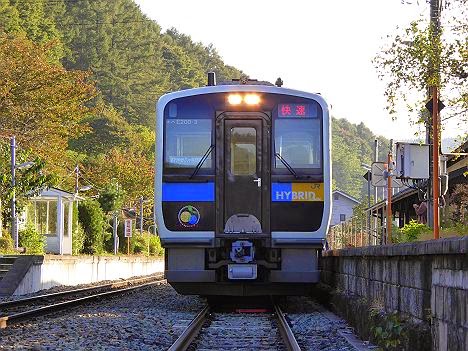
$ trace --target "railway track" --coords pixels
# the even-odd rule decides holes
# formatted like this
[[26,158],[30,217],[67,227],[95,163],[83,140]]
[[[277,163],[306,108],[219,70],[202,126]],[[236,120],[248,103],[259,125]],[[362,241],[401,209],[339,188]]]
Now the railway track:
[[74,306],[124,293],[130,292],[160,283],[165,280],[161,278],[140,278],[124,280],[117,282],[90,287],[71,290],[41,295],[0,303],[0,329],[6,328],[9,325],[35,317],[52,313]]
[[198,350],[210,350],[214,349],[233,350],[245,349],[266,350],[301,350],[279,306],[275,303],[273,306],[273,313],[229,313],[211,312],[208,305],[203,308],[169,349],[169,351]]

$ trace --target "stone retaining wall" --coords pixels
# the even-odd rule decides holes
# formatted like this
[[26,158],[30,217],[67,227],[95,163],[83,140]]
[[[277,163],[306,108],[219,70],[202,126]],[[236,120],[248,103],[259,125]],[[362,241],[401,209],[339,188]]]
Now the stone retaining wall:
[[0,292],[4,295],[20,295],[32,293],[41,290],[61,285],[71,286],[94,283],[107,280],[114,280],[147,275],[164,272],[164,259],[159,257],[158,258],[139,256],[68,256],[46,255],[44,256],[21,256],[16,260],[14,265],[1,282],[0,280]]
[[468,350],[468,237],[464,237],[395,245],[377,246],[327,251],[323,255],[321,281],[331,289],[332,302],[337,311],[350,321],[363,337],[373,338],[372,325],[386,320],[385,314],[396,313],[398,318],[405,321],[405,333],[400,340],[402,347],[409,350]]

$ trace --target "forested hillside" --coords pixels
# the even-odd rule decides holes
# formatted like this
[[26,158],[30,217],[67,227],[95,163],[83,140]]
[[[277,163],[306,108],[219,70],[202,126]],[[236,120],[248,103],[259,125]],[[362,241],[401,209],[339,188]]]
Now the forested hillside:
[[[19,147],[30,150],[46,162],[45,171],[56,176],[58,186],[71,190],[74,186],[74,167],[78,163],[80,172],[80,185],[93,184],[95,194],[106,189],[112,184],[123,191],[124,203],[131,204],[141,196],[152,198],[153,188],[154,131],[155,103],[163,92],[206,85],[206,72],[213,70],[217,73],[218,81],[239,77],[242,73],[239,69],[226,65],[214,47],[194,42],[190,37],[173,29],[163,32],[157,23],[149,19],[132,0],[0,0],[0,76],[7,77],[0,93],[0,125],[5,135],[16,135]],[[333,177],[335,186],[359,198],[366,193],[361,162],[370,163],[374,136],[363,124],[356,125],[340,119],[333,122]],[[35,129],[24,127],[33,120],[44,121]],[[261,79],[272,79],[275,77],[254,77]]]
[[[367,184],[363,176],[366,172],[361,163],[371,165],[374,151],[374,142],[375,136],[362,122],[358,125],[351,123],[344,119],[340,119],[332,118],[332,134],[333,184],[335,188],[342,190],[359,199],[364,198],[367,194]],[[379,161],[386,161],[388,152],[389,142],[386,138],[379,137]]]

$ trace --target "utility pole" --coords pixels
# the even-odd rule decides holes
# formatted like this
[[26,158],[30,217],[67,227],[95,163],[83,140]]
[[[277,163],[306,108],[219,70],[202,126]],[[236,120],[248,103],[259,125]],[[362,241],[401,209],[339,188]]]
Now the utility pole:
[[371,244],[371,211],[370,213],[371,201],[370,195],[371,187],[371,170],[368,170],[367,173],[368,180],[367,181],[368,202],[367,221],[367,228],[368,240],[367,245],[370,246]]
[[[140,196],[140,234],[143,238],[143,214],[144,216],[143,209],[144,200],[143,196]],[[149,258],[150,252],[150,244],[149,231],[148,229],[147,244],[147,252]]]
[[[432,114],[432,127],[433,145],[432,154],[433,170],[432,174],[433,212],[433,221],[434,239],[439,239],[439,117],[439,106],[438,89],[439,79],[437,79],[435,84],[432,88],[433,109]],[[431,7],[430,11],[431,19],[431,24],[433,27],[433,44],[434,48],[439,44],[440,26],[440,0],[431,0]],[[439,66],[433,62],[432,65],[433,74],[439,78]]]
[[387,243],[390,244],[392,243],[392,177],[393,169],[392,162],[393,140],[392,138],[390,141],[390,146],[389,151],[387,157],[387,169],[388,173],[387,182],[387,213],[386,217],[387,221],[386,225],[387,237]]
[[16,167],[16,141],[15,136],[12,136],[10,140],[11,156],[11,185],[12,189],[11,210],[11,234],[14,241],[15,249],[18,249],[19,245],[16,210],[16,198],[15,179],[16,173],[15,175]]
[[118,227],[118,222],[117,211],[114,211],[113,214],[113,229],[114,247],[114,255],[118,255],[119,240],[117,231]]
[[[375,138],[374,143],[374,162],[378,162],[378,157],[379,142],[377,138]],[[374,204],[378,202],[378,188],[376,187],[374,187]]]
[[[374,162],[378,162],[379,160],[379,142],[377,138],[375,138],[374,143]],[[377,240],[378,234],[377,230],[378,226],[378,216],[374,216],[374,240],[375,244],[377,244]],[[374,203],[375,205],[378,201],[378,188],[374,186]]]
[[144,201],[143,196],[140,196],[140,235],[143,236],[143,205]]
[[[439,140],[438,111],[438,92],[437,90],[438,78],[435,86],[428,86],[428,97],[433,99],[432,106],[433,107],[432,116],[428,114],[426,126],[426,144],[433,146],[429,153],[429,180],[427,184],[427,191],[428,197],[427,206],[428,224],[432,224],[435,239],[439,238],[439,212],[438,203],[439,181],[438,163],[439,153]],[[440,30],[440,0],[430,0],[430,23],[432,30],[432,42],[434,49],[438,43]],[[439,68],[436,62],[431,62],[429,76],[439,76]]]
[[433,97],[433,115],[432,113],[433,122],[433,180],[432,184],[433,188],[433,223],[434,239],[439,239],[439,130],[438,126],[439,122],[438,115],[438,91],[437,86],[434,86],[432,90],[433,90],[432,99]]

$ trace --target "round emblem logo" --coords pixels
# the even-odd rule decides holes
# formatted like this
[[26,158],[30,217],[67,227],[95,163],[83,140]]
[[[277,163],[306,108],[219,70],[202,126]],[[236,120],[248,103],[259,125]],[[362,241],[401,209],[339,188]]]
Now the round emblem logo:
[[199,211],[194,207],[190,205],[181,208],[178,214],[178,219],[181,224],[185,227],[193,227],[197,225],[199,221],[200,217]]

